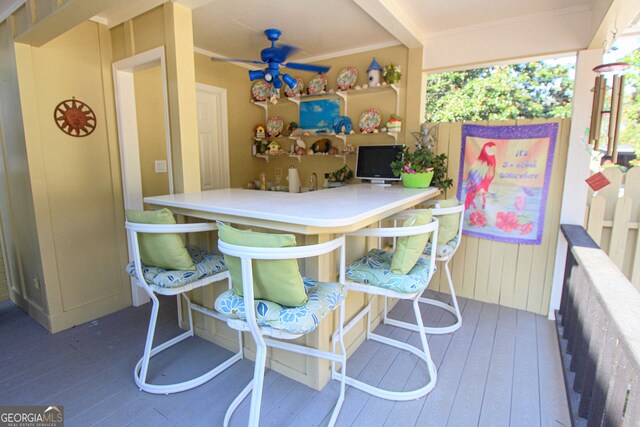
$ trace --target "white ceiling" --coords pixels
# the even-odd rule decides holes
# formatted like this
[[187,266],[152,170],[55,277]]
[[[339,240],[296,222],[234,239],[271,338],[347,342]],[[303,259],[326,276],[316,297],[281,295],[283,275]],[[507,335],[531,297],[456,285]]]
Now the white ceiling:
[[233,1],[217,1],[193,10],[194,42],[196,47],[228,57],[252,59],[258,59],[260,50],[268,46],[268,42],[263,33],[264,29],[275,28],[282,30],[281,42],[297,46],[301,51],[291,58],[299,59],[322,56],[340,51],[347,51],[369,46],[400,44],[395,38],[351,0],[237,0]]
[[[194,40],[196,47],[228,57],[243,58],[257,58],[261,49],[268,45],[262,31],[268,28],[277,28],[283,31],[281,41],[298,46],[302,49],[294,58],[299,60],[314,59],[339,52],[366,49],[400,42],[356,3],[367,5],[371,1],[337,0],[247,0],[225,1],[217,0],[193,10]],[[457,0],[453,1],[437,0],[395,0],[395,2],[383,1],[378,3],[392,4],[391,11],[395,10],[405,18],[415,30],[415,36],[423,41],[441,33],[466,32],[480,25],[488,26],[495,22],[500,24],[532,15],[550,15],[591,9],[592,0]]]
[[399,7],[405,11],[407,16],[417,25],[426,36],[430,34],[445,31],[460,30],[480,24],[484,25],[530,15],[560,11],[567,8],[579,6],[591,6],[591,0],[452,0],[448,1],[438,0],[395,0]]
[[[268,28],[278,28],[283,32],[281,41],[302,48],[291,59],[299,61],[320,61],[325,58],[399,44],[423,48],[423,70],[438,70],[570,52],[588,48],[600,48],[605,38],[611,37],[614,27],[621,35],[628,25],[639,30],[640,1],[636,0],[110,0],[111,6],[93,19],[112,27],[167,1],[175,1],[193,9],[194,45],[202,51],[233,58],[258,59],[260,50],[269,45],[262,31]],[[0,0],[0,16],[8,14],[26,0]]]

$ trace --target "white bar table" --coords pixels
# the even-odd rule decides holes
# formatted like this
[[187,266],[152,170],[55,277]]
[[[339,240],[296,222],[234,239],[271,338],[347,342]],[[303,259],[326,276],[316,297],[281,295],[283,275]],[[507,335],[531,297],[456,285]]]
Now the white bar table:
[[[143,200],[154,207],[166,207],[177,214],[210,220],[220,220],[231,223],[301,234],[304,241],[298,244],[321,243],[330,240],[337,234],[348,233],[376,223],[389,216],[419,204],[438,195],[440,191],[435,188],[419,189],[406,188],[400,185],[384,186],[362,184],[304,193],[293,193],[238,189],[225,189],[151,197]],[[272,349],[267,366],[319,391],[328,382],[330,375],[329,364],[325,361]],[[305,265],[306,275],[325,281],[336,281],[336,263],[332,254],[307,261]],[[332,320],[326,318],[317,330],[306,336],[307,344],[325,350],[330,350],[330,338],[337,321],[337,317]],[[233,333],[226,336],[224,329],[214,324],[201,327],[198,334],[231,349]],[[364,339],[364,327],[360,330],[353,330],[346,340],[349,353],[353,352]],[[347,318],[365,304],[364,297],[358,293],[347,298]],[[362,255],[367,248],[360,245],[355,255],[353,244],[347,253],[348,260]],[[253,349],[247,347],[247,356],[253,357]],[[209,307],[214,301],[199,301]],[[214,295],[201,295],[207,300]],[[367,247],[376,244],[368,242]]]

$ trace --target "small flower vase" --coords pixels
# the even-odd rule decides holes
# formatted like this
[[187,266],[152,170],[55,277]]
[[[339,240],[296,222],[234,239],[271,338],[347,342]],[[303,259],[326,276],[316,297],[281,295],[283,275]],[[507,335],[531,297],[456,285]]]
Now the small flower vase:
[[402,173],[401,175],[402,181],[404,186],[408,188],[427,188],[431,183],[434,174],[433,170],[429,172],[417,173]]

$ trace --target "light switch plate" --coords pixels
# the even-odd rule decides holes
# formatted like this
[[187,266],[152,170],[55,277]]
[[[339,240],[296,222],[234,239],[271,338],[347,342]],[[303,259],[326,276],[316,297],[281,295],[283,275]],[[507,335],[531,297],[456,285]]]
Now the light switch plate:
[[155,173],[167,173],[167,161],[165,160],[156,160],[155,163]]

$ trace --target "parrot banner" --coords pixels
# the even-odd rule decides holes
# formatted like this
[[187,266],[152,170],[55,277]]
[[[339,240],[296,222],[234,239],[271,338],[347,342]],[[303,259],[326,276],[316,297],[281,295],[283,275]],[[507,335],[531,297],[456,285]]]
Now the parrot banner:
[[460,168],[457,195],[458,199],[465,204],[465,213],[463,235],[511,243],[540,245],[542,239],[548,190],[559,123],[546,124],[517,126],[493,126],[463,125]]

